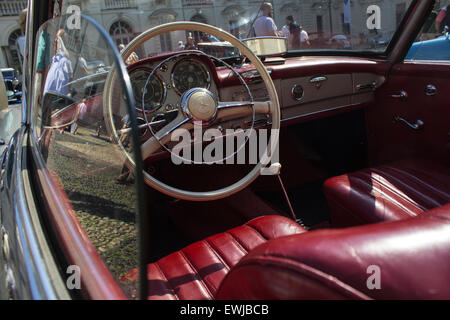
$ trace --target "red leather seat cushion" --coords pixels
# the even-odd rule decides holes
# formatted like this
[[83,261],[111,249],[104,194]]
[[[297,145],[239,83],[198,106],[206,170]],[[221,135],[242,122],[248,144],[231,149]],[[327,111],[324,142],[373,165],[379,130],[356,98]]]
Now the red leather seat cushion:
[[[305,232],[307,231],[291,220],[280,216],[265,216],[253,220],[244,225],[195,243],[156,262],[148,265],[149,294],[147,299],[172,299],[191,300],[214,299],[218,288],[223,279],[230,269],[236,265],[249,251],[271,239],[275,239],[286,236]],[[138,276],[137,269],[133,269],[120,280],[136,280]]]
[[[420,216],[403,220],[343,229],[315,231],[286,237],[266,242],[248,254],[223,280],[216,296],[217,299],[233,300],[264,299],[422,299],[450,299],[450,204],[435,209]],[[378,268],[379,287],[375,288],[370,285],[376,285],[371,276],[375,274]]]
[[419,215],[431,209],[442,206],[450,201],[450,169],[432,162],[413,160],[404,160],[396,163],[363,170],[333,178],[325,182],[324,189],[331,211],[333,226],[350,226],[402,219]]

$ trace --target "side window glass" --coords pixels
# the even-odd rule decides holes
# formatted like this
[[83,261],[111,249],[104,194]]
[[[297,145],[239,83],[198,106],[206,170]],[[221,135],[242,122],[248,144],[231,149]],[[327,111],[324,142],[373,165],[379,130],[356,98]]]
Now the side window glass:
[[[46,22],[39,30],[36,39],[36,57],[33,83],[32,136],[37,144],[47,172],[59,190],[67,196],[68,202],[67,206],[77,218],[113,276],[118,280],[123,275],[137,266],[137,248],[135,216],[137,201],[134,173],[130,170],[134,158],[128,109],[124,97],[124,91],[119,76],[112,79],[108,78],[115,66],[114,52],[100,31],[90,22],[81,17],[80,28],[69,28],[65,16]],[[113,134],[107,125],[108,121],[115,121],[116,127],[124,129],[119,135]],[[104,99],[106,83],[113,88],[114,99]],[[125,145],[127,149],[127,156],[123,149]]]
[[446,62],[450,62],[450,3],[447,4],[448,1],[437,1],[432,11],[426,20],[417,38],[411,47],[405,59],[407,61],[425,61]]

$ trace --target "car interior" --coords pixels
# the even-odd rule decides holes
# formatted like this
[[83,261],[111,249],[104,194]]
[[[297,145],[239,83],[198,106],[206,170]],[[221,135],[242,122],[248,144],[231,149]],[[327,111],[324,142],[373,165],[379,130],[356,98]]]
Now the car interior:
[[[288,50],[286,42],[268,42],[280,52],[268,54],[262,42],[247,43],[214,26],[180,19],[150,28],[134,37],[121,53],[90,18],[83,16],[87,44],[79,44],[69,29],[62,37],[65,15],[51,19],[39,26],[34,47],[47,36],[53,63],[48,65],[47,80],[59,55],[71,61],[73,75],[66,91],[44,81],[42,87],[33,86],[29,163],[35,197],[57,261],[63,265],[77,264],[87,271],[79,297],[123,299],[136,298],[180,300],[319,299],[448,299],[450,274],[450,118],[446,93],[450,88],[448,62],[404,60],[433,7],[433,1],[412,1],[385,49],[379,52],[338,50],[295,53]],[[191,142],[205,149],[228,134],[228,130],[250,132],[239,150],[250,159],[252,141],[251,132],[276,131],[264,145],[279,144],[277,161],[224,165],[229,159],[215,149],[212,163],[189,161],[191,149],[176,152],[178,139],[168,140],[177,129],[196,130],[196,123],[217,133],[216,139]],[[209,51],[189,50],[143,55],[164,33],[178,36],[210,34],[220,40],[221,45],[203,45]],[[366,283],[371,265],[382,269],[382,287],[374,290]],[[80,71],[78,54],[98,63],[87,71]],[[275,170],[273,175],[261,174],[263,169]],[[134,52],[140,59],[130,61]]]

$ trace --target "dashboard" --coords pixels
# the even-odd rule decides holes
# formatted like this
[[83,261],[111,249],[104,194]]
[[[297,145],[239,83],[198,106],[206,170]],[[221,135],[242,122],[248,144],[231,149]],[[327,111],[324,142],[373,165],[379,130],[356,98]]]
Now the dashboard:
[[[362,106],[375,100],[374,91],[385,82],[385,70],[381,61],[352,58],[342,58],[312,57],[310,58],[280,58],[266,59],[265,65],[274,82],[281,105],[282,123],[288,123],[293,120],[308,119],[312,116],[316,117],[327,116],[327,112]],[[234,72],[228,68],[217,66],[205,56],[194,52],[181,54],[177,53],[167,56],[144,59],[129,67],[130,76],[137,105],[138,113],[146,113],[147,120],[152,121],[164,119],[169,120],[175,118],[180,108],[181,95],[190,89],[197,87],[208,89],[221,101],[249,101],[248,93],[236,75],[237,71],[247,84],[255,101],[268,101],[267,91],[263,82],[252,65],[241,65],[234,68]],[[216,125],[220,130],[248,128],[250,117],[240,117],[236,119],[230,118]],[[265,115],[256,115],[255,128],[270,125],[270,118]]]

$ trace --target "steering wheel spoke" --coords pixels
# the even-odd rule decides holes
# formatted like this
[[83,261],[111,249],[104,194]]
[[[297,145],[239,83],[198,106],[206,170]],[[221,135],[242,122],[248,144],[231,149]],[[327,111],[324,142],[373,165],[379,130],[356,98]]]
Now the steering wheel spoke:
[[146,159],[161,148],[164,144],[171,140],[171,135],[178,129],[185,128],[183,129],[190,130],[194,126],[190,122],[191,119],[187,117],[180,113],[176,118],[160,130],[157,132],[152,134],[152,137],[147,140],[141,147],[142,155],[143,159]]
[[[151,122],[138,125],[138,128],[141,129],[150,128],[153,126],[163,124],[167,122],[165,119],[163,119],[161,120],[153,121]],[[119,135],[126,134],[130,132],[132,128],[128,127],[117,131]]]
[[271,114],[272,107],[270,101],[265,101],[261,102],[257,101],[252,102],[248,101],[233,101],[231,102],[219,102],[218,107],[217,120],[221,120],[225,118],[240,116],[249,115],[253,114],[253,108],[256,114]]

